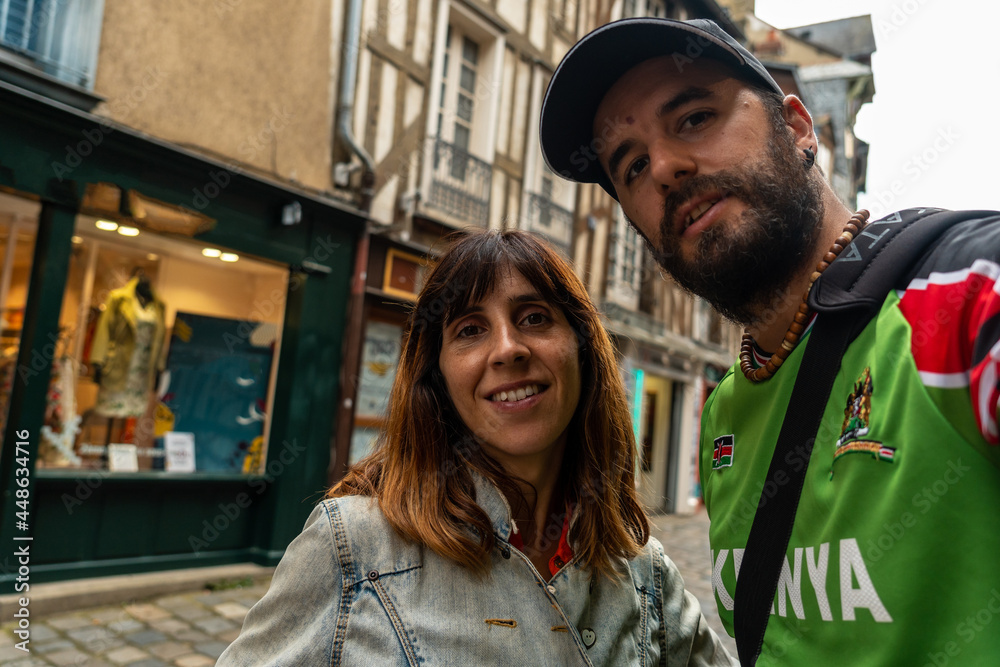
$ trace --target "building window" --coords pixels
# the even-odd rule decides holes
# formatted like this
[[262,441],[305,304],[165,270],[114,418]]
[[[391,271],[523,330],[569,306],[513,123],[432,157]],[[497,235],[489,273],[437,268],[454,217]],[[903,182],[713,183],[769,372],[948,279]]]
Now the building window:
[[489,136],[490,100],[494,99],[495,88],[488,81],[491,68],[497,57],[491,41],[460,21],[448,23],[440,65],[441,83],[437,91],[437,111],[432,149],[430,191],[428,205],[464,223],[484,225],[488,217],[492,168],[486,159],[485,140]]
[[479,61],[479,44],[463,34],[456,36],[457,30],[450,25],[447,34],[447,43],[443,61],[442,83],[438,117],[438,136],[443,140],[452,144],[457,150],[450,163],[450,176],[462,182],[466,178],[475,106],[475,98]]
[[572,191],[566,193],[572,186],[563,181],[556,184],[552,172],[542,165],[539,192],[527,191],[527,221],[526,229],[540,235],[567,257],[571,257],[571,247],[573,232],[574,215],[571,209],[572,203],[567,204],[567,194],[572,195]]
[[0,0],[0,45],[19,60],[65,82],[89,89],[93,88],[103,11],[103,0]]
[[289,269],[187,239],[181,240],[114,222],[79,216],[60,319],[60,331],[39,455],[40,468],[79,468],[126,472],[206,472],[220,474],[252,474],[261,472],[266,458],[271,410],[289,276]]
[[643,245],[637,234],[630,226],[621,210],[617,208],[615,223],[609,239],[608,254],[609,259],[607,283],[608,298],[630,309],[637,309],[642,271]]
[[[544,201],[551,203],[553,191],[553,183],[552,178],[548,175],[542,176],[541,189],[541,196]],[[544,227],[551,228],[552,224],[552,211],[550,206],[546,206],[539,211],[538,222]]]
[[683,18],[680,14],[676,0],[625,0],[624,8],[624,17],[653,17],[660,18],[679,19]]

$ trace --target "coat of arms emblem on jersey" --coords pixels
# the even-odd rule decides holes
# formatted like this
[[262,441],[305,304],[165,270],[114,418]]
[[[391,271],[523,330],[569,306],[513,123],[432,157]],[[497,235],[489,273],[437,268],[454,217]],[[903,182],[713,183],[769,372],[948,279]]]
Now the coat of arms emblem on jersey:
[[895,457],[896,448],[885,446],[882,442],[864,438],[870,432],[871,408],[871,399],[874,389],[870,367],[866,367],[854,385],[854,389],[847,398],[841,434],[836,443],[834,462],[845,455],[853,453],[866,453],[878,460],[892,463]]

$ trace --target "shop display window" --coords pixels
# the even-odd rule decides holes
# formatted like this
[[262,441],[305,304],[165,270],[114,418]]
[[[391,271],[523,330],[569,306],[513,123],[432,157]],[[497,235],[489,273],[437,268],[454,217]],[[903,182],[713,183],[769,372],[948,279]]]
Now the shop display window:
[[354,464],[370,452],[375,440],[383,427],[389,396],[399,362],[403,332],[402,317],[393,313],[372,310],[368,315],[357,394],[354,425],[349,454],[349,463]]
[[60,319],[60,330],[39,455],[39,468],[84,468],[123,472],[253,474],[262,470],[266,457],[268,432],[289,273],[287,267],[251,258],[190,239],[158,234],[109,221],[79,216]]
[[10,399],[20,345],[23,321],[34,251],[39,205],[32,201],[0,193],[0,448],[7,423]]

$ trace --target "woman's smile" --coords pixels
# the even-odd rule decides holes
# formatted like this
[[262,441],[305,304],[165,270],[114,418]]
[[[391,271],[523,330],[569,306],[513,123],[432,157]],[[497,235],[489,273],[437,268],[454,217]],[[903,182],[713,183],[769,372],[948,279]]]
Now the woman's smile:
[[547,302],[520,273],[511,270],[497,285],[494,291],[479,303],[472,304],[445,326],[439,364],[450,397],[460,418],[499,464],[521,468],[525,465],[549,467],[561,456],[567,428],[576,410],[580,395],[580,369],[578,339],[561,309]]

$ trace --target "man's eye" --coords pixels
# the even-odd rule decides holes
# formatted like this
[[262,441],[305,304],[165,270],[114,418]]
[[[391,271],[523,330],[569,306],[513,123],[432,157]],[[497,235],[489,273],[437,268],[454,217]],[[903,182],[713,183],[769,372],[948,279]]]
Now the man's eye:
[[682,124],[684,126],[697,127],[708,121],[713,115],[713,113],[708,111],[697,111],[686,117]]
[[624,180],[626,184],[630,183],[633,180],[640,174],[645,167],[648,161],[647,158],[643,157],[636,160],[627,166],[624,176]]
[[481,328],[475,325],[467,325],[458,330],[455,337],[461,338],[474,336],[480,333]]

